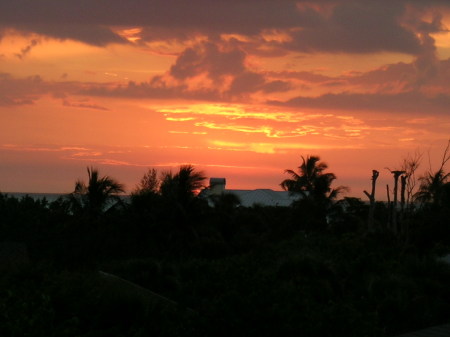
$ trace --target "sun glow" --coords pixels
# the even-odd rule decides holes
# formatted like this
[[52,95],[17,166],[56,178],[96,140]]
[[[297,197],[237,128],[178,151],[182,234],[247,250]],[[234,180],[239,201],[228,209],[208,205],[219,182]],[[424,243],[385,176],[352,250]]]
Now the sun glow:
[[115,32],[130,42],[135,43],[141,40],[141,38],[140,34],[142,33],[143,29],[142,27],[135,27],[131,28],[128,28],[116,29]]

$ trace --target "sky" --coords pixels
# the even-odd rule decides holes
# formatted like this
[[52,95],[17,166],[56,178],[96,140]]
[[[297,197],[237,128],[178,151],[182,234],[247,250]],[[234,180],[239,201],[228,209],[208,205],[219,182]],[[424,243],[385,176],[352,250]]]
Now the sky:
[[87,178],[86,167],[91,166],[123,183],[130,192],[149,168],[175,171],[181,164],[192,164],[208,177],[226,177],[228,188],[243,189],[268,188],[279,190],[281,181],[289,177],[283,171],[299,167],[302,156],[318,155],[338,177],[333,186],[349,186],[346,196],[364,197],[363,189],[370,190],[372,169],[380,170],[379,189],[393,182],[389,170],[400,169],[403,159],[422,154],[420,172],[438,169],[450,132],[450,2],[446,0],[325,0],[321,1],[261,0],[40,0],[1,0],[0,5],[0,192],[73,192],[75,180]]

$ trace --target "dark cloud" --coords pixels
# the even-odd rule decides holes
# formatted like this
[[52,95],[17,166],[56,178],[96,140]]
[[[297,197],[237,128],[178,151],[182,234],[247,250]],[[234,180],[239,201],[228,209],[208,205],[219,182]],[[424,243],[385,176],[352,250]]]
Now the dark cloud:
[[269,81],[264,84],[261,88],[262,91],[266,93],[280,92],[284,92],[289,90],[292,89],[292,85],[288,82],[279,80],[275,80],[273,81]]
[[[194,0],[190,1],[180,0],[135,0],[131,1],[115,0],[39,0],[3,0],[0,4],[0,21],[6,24],[23,23],[29,23],[36,24],[44,22],[55,24],[85,24],[136,26],[169,27],[188,30],[195,29],[204,29],[220,31],[228,31],[253,33],[268,27],[289,27],[298,21],[298,15],[295,10],[296,1],[292,0],[275,1],[271,0],[245,0],[237,1],[215,0]],[[303,20],[311,20],[309,16]]]
[[225,50],[221,51],[218,46],[218,45],[210,43],[198,44],[196,47],[186,49],[177,59],[176,63],[170,68],[170,74],[177,79],[185,79],[196,76],[205,72],[212,80],[219,80],[222,76],[242,73],[245,69],[244,62],[246,55],[242,50],[237,49]]
[[49,37],[62,40],[70,39],[84,42],[84,43],[96,46],[105,46],[111,43],[128,43],[128,41],[116,34],[109,27],[90,24],[72,24],[68,23],[64,24],[53,24],[49,23],[41,24],[43,23],[32,24],[26,23],[28,24],[14,24],[9,27],[27,33],[37,33]]
[[22,105],[33,104],[40,96],[40,95],[46,91],[45,84],[40,76],[32,76],[22,79],[17,79],[6,73],[0,73],[0,106],[5,106]]
[[320,21],[314,26],[303,29],[293,34],[295,40],[287,44],[286,47],[294,50],[308,52],[324,52],[368,53],[384,51],[389,51],[415,54],[420,51],[420,41],[412,30],[406,28],[401,24],[400,19],[405,13],[405,8],[402,2],[392,2],[388,5],[382,1],[366,1],[348,1],[337,4],[333,9],[331,14],[323,13]]
[[[246,65],[246,53],[239,48],[235,48],[232,44],[204,42],[186,49],[178,58],[167,74],[163,76],[155,76],[147,82],[136,83],[132,82],[125,86],[119,86],[114,89],[99,87],[88,89],[88,94],[99,95],[113,95],[140,98],[175,98],[217,100],[223,99],[225,100],[242,98],[241,96],[261,91],[266,92],[273,92],[286,91],[290,89],[289,81],[273,80],[265,74],[250,70]],[[196,81],[201,82],[192,87],[191,83]]]
[[345,83],[353,85],[357,85],[361,87],[368,86],[383,86],[394,83],[401,83],[406,86],[415,81],[415,73],[414,66],[403,62],[399,62],[399,63],[387,65],[380,68],[369,71],[364,73],[354,74],[347,76],[341,77],[341,80],[345,81]]
[[93,103],[91,103],[88,101],[81,100],[81,101],[72,102],[66,99],[63,100],[63,105],[69,107],[81,108],[86,109],[90,109],[104,111],[108,111],[111,110],[107,108]]
[[185,99],[211,101],[218,101],[222,99],[221,95],[217,90],[204,88],[193,90],[189,90],[187,86],[183,84],[179,85],[168,85],[162,79],[156,80],[154,79],[150,81],[138,83],[130,82],[126,85],[120,85],[114,88],[108,86],[98,85],[94,85],[89,88],[82,89],[77,92],[78,95],[91,96],[124,97],[135,99]]
[[[179,37],[187,32],[201,32],[208,35],[223,33],[257,34],[261,29],[290,27],[298,21],[299,17],[295,9],[295,1],[285,0],[281,1],[259,0],[232,1],[218,0],[213,1],[205,0],[186,1],[182,0],[155,0],[151,1],[141,0],[128,1],[116,0],[43,0],[39,1],[29,0],[5,0],[0,3],[0,21],[3,26],[38,32],[52,37],[78,39],[91,44],[103,45],[108,43],[124,41],[105,27],[118,26],[138,26],[147,27],[146,36],[150,38],[152,29],[158,29],[160,33],[164,32],[163,38],[174,37]],[[152,38],[160,40],[160,36]],[[304,20],[310,20],[308,16]],[[85,32],[90,31],[90,35]]]
[[39,41],[35,39],[32,39],[29,44],[25,47],[21,49],[20,53],[15,54],[16,57],[20,59],[22,59],[30,52],[32,48],[39,44]]
[[246,95],[260,91],[268,93],[271,92],[283,92],[291,89],[290,83],[283,81],[270,81],[266,79],[261,75],[256,73],[248,72],[235,77],[230,86],[224,89],[216,87],[209,88],[205,87],[191,89],[187,84],[170,84],[160,77],[158,80],[153,79],[148,82],[130,82],[126,85],[119,85],[112,89],[110,85],[93,85],[88,88],[79,89],[76,94],[86,96],[124,97],[135,99],[181,99],[211,101],[226,101],[239,99]]
[[429,81],[428,84],[429,86],[442,88],[445,92],[449,92],[450,84],[450,59],[446,59],[448,60],[444,60],[439,63],[439,72],[437,76],[432,79],[432,81]]
[[429,35],[425,34],[421,38],[429,42],[424,41],[424,44],[429,43],[428,48],[423,48],[413,62],[408,64],[403,62],[387,65],[377,69],[365,73],[339,78],[348,84],[361,86],[361,88],[371,86],[382,88],[387,88],[391,87],[397,90],[403,88],[401,91],[418,90],[425,87],[433,87],[435,91],[438,87],[447,92],[450,85],[450,60],[439,60],[434,45],[434,41]]
[[335,78],[315,73],[316,72],[300,71],[282,71],[280,72],[271,72],[269,73],[270,75],[280,77],[286,79],[294,79],[312,83],[323,83],[331,80],[335,80]]
[[260,91],[267,93],[278,92],[284,92],[290,90],[291,86],[289,82],[277,80],[272,81],[266,78],[263,74],[247,71],[235,77],[232,82],[226,94],[227,95],[238,97],[244,94],[252,93]]
[[413,64],[414,64],[416,71],[416,79],[414,85],[415,87],[419,88],[437,76],[439,72],[439,60],[438,58],[434,40],[431,36],[427,34],[423,34],[421,37],[423,47]]
[[427,115],[427,113],[432,114],[448,114],[448,107],[450,104],[450,96],[446,94],[441,94],[432,96],[428,96],[418,92],[411,91],[397,94],[384,94],[380,93],[370,94],[358,94],[352,93],[332,94],[328,94],[317,97],[297,97],[284,102],[277,102],[273,101],[268,103],[276,105],[305,108],[324,109],[331,111],[364,111],[385,112],[398,113]]
[[263,75],[257,73],[251,72],[245,72],[234,78],[229,88],[228,93],[232,95],[236,95],[253,92],[257,91],[261,89],[265,83],[265,79]]
[[[417,8],[417,12],[434,5],[449,6],[448,1],[433,0],[429,1],[407,0],[390,1],[354,0],[315,1],[275,0],[242,0],[238,1],[212,0],[136,0],[132,1],[114,0],[40,0],[2,0],[0,4],[0,22],[3,27],[11,27],[28,32],[33,32],[61,39],[73,39],[100,46],[112,43],[125,43],[126,40],[117,35],[112,28],[116,27],[142,27],[142,40],[189,40],[193,35],[200,34],[214,41],[221,33],[231,34],[235,33],[260,38],[257,42],[266,44],[267,48],[261,49],[261,53],[270,51],[274,55],[284,49],[305,52],[330,52],[365,53],[387,51],[418,55],[425,43],[417,37],[418,32],[436,32],[445,29],[437,16],[429,22],[420,19],[410,7]],[[292,41],[288,42],[264,41],[260,33],[267,30],[281,31],[292,36]]]
[[[76,95],[80,92],[81,88],[92,86],[94,85],[92,83],[64,82],[53,82],[44,80],[41,76],[37,75],[20,78],[15,77],[7,73],[0,73],[0,106],[8,106],[33,104],[43,96],[48,95],[54,98],[66,100],[68,102],[67,97],[70,95]],[[73,104],[90,104],[89,102],[79,101]],[[103,108],[98,106],[84,106],[87,108]]]
[[323,87],[340,89],[340,91],[351,88],[358,91],[391,93],[412,91],[429,90],[433,92],[447,92],[450,87],[450,59],[446,60],[438,60],[433,49],[428,56],[424,48],[423,57],[421,53],[412,63],[399,62],[399,63],[385,65],[376,69],[365,72],[356,72],[348,73],[333,77],[305,71],[298,72],[292,71],[274,72],[270,72],[270,77],[290,81],[294,81],[298,85],[302,82],[313,85]]
[[[209,43],[202,43],[181,54],[174,65],[166,75],[153,77],[148,81],[136,83],[132,81],[125,85],[114,83],[83,83],[64,81],[65,76],[61,82],[45,81],[39,76],[33,76],[25,78],[15,78],[8,74],[0,74],[0,105],[15,105],[32,104],[44,95],[49,95],[54,98],[62,100],[65,106],[103,110],[107,108],[89,102],[69,100],[69,96],[97,96],[154,99],[183,99],[213,101],[240,99],[244,95],[259,91],[266,92],[277,92],[289,90],[290,86],[289,82],[281,80],[274,80],[265,74],[252,71],[247,68],[245,64],[246,53],[236,48],[230,48]],[[192,85],[196,80],[198,84]],[[211,79],[205,82],[205,78]]]

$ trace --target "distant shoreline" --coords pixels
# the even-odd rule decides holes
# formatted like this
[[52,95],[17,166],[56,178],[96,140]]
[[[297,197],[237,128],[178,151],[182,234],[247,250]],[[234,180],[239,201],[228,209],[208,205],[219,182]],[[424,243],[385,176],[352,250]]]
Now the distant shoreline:
[[32,198],[35,200],[42,199],[46,198],[45,199],[50,202],[55,201],[59,198],[62,197],[69,195],[71,193],[36,193],[16,192],[0,192],[2,194],[8,196],[14,197],[19,199],[27,196]]
[[[44,199],[44,198],[49,202],[53,202],[57,200],[61,197],[63,197],[67,196],[72,193],[71,192],[67,193],[37,193],[15,192],[1,192],[0,190],[0,194],[20,199],[27,196],[30,197],[35,200]],[[125,195],[120,195],[121,199],[123,197],[126,201],[130,196],[131,195],[127,194]]]

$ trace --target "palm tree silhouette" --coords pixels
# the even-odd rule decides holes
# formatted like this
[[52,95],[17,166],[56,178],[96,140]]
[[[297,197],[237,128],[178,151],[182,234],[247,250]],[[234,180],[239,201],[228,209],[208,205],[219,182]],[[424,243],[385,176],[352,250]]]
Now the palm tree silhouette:
[[442,195],[445,191],[445,186],[449,184],[447,181],[450,177],[450,173],[446,173],[441,169],[434,173],[434,174],[429,172],[423,177],[421,179],[421,184],[418,192],[416,193],[415,198],[418,201],[424,203],[430,203],[439,204],[442,199]]
[[335,174],[331,173],[323,173],[328,167],[326,163],[320,161],[320,157],[316,156],[307,156],[306,159],[302,155],[302,163],[298,168],[298,172],[289,169],[284,172],[288,174],[292,177],[290,179],[286,179],[280,184],[283,189],[295,193],[299,193],[304,198],[312,199],[315,201],[332,200],[336,198],[339,193],[343,191],[346,187],[340,186],[334,189],[331,188],[331,184],[336,178]]
[[[204,186],[203,183],[206,178],[202,171],[196,171],[193,165],[182,165],[177,173],[168,172],[164,173],[161,180],[160,191],[161,196],[165,202],[168,211],[167,215],[176,226],[180,230],[192,238],[199,238],[195,228],[196,223],[200,215],[203,201],[196,197],[198,191]],[[183,239],[182,241],[188,242]]]
[[163,176],[160,188],[161,195],[177,201],[183,205],[186,205],[198,192],[204,186],[204,182],[206,178],[203,172],[199,171],[196,171],[193,165],[181,165],[178,172],[175,175],[170,172],[166,172]]
[[450,161],[450,139],[449,139],[445,148],[439,169],[434,173],[432,173],[431,168],[424,176],[420,178],[421,182],[419,190],[415,195],[415,200],[416,200],[424,204],[431,203],[438,206],[442,205],[443,200],[445,200],[449,191],[450,187],[450,180],[450,173],[446,173],[444,169],[446,164]]
[[74,212],[79,212],[86,211],[89,215],[96,216],[102,213],[111,202],[118,200],[118,194],[124,193],[124,186],[111,177],[107,176],[100,177],[98,170],[91,167],[87,167],[88,177],[88,183],[86,186],[85,182],[80,180],[76,181],[74,191],[71,195],[72,205],[73,203]]
[[284,172],[292,177],[284,180],[280,185],[283,189],[293,193],[299,194],[302,197],[293,204],[294,218],[296,223],[306,229],[323,229],[328,225],[327,216],[333,204],[333,201],[338,195],[342,191],[347,188],[341,186],[334,189],[330,186],[336,178],[335,174],[323,172],[328,168],[327,164],[320,162],[320,157],[316,156],[307,156],[306,158],[302,156],[302,163],[298,168],[298,172],[289,169]]

